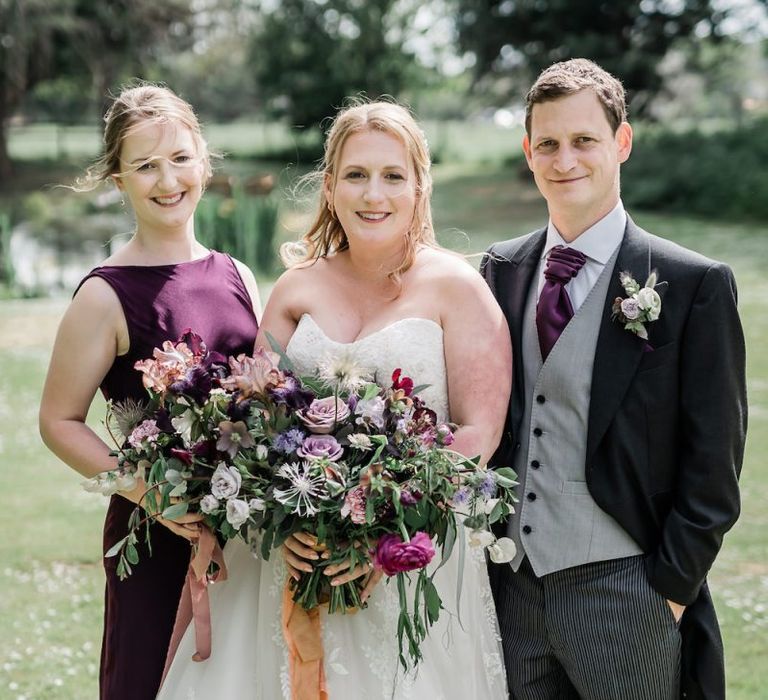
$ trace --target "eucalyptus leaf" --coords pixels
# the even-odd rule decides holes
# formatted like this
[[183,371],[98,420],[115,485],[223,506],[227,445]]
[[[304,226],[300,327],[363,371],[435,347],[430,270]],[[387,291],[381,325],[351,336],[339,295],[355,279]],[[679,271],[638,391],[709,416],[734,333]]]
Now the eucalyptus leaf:
[[174,504],[166,508],[162,513],[162,518],[169,520],[174,520],[187,514],[188,510],[188,503],[184,502],[180,503]]
[[128,540],[128,535],[114,544],[105,554],[105,558],[109,558],[113,557],[118,554],[123,546]]

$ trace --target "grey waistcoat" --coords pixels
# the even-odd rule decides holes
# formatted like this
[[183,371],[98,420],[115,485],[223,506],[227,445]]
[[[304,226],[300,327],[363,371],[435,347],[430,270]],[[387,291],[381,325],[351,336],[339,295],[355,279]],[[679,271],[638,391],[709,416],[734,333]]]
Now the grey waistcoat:
[[603,272],[585,300],[565,329],[543,365],[535,323],[536,293],[532,290],[526,305],[523,322],[522,347],[526,397],[515,466],[520,484],[518,491],[520,500],[508,526],[508,533],[516,542],[519,551],[511,564],[516,572],[524,556],[528,556],[534,572],[540,576],[577,565],[639,554],[641,550],[616,521],[597,506],[589,493],[585,479],[586,446],[593,364],[605,299],[618,251],[607,262]]

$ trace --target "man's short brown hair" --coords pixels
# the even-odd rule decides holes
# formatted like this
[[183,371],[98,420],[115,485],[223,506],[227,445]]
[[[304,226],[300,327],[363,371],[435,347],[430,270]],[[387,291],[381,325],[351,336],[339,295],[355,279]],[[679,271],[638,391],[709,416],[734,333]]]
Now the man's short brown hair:
[[619,80],[590,60],[579,58],[556,63],[545,69],[538,77],[526,96],[526,111],[525,124],[527,135],[531,136],[531,116],[534,105],[574,94],[588,88],[594,92],[602,106],[614,134],[619,125],[626,120],[626,100],[624,88]]

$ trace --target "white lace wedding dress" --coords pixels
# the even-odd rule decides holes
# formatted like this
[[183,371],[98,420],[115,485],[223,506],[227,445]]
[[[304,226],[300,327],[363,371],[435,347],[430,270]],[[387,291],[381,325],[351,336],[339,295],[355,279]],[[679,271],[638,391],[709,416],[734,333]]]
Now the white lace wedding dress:
[[[373,592],[367,609],[351,614],[321,615],[327,683],[331,700],[383,700],[416,698],[434,700],[504,700],[508,697],[498,627],[482,551],[466,546],[459,618],[457,614],[458,544],[449,560],[434,578],[445,607],[422,647],[424,658],[415,673],[404,674],[399,666],[396,630],[398,603],[396,582],[383,580]],[[229,580],[211,586],[212,654],[205,662],[193,662],[194,636],[191,626],[185,634],[157,700],[269,700],[290,699],[287,658],[281,630],[281,598],[286,574],[281,555],[275,551],[268,562],[255,558],[243,541],[233,540],[224,548]],[[378,380],[386,382],[397,367],[420,384],[431,384],[421,397],[445,419],[449,413],[442,329],[430,319],[405,318],[350,344],[330,340],[308,314],[303,316],[286,350],[300,373],[310,373],[328,353],[352,352],[358,363],[377,373]]]

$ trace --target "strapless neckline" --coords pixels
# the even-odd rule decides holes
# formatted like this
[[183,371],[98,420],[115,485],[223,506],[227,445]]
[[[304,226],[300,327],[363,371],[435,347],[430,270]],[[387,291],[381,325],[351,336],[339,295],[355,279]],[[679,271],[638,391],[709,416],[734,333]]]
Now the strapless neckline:
[[[348,342],[338,341],[330,337],[324,330],[315,320],[309,312],[305,312],[301,316],[297,325],[297,329],[305,320],[311,323],[320,334],[329,342],[338,346],[354,346],[363,343],[396,327],[401,325],[410,323],[414,324],[423,323],[430,325],[442,335],[444,329],[438,323],[431,319],[420,317],[405,317],[394,321],[364,336]],[[290,339],[287,347],[291,345]]]

